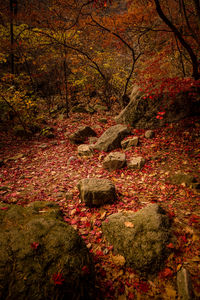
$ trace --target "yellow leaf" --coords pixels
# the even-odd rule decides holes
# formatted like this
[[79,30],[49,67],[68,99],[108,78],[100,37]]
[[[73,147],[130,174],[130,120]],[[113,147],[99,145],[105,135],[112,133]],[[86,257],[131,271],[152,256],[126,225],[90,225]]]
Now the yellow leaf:
[[124,225],[129,228],[133,228],[134,226],[134,224],[128,221],[123,223],[125,224]]
[[117,256],[112,255],[112,257],[111,257],[114,264],[118,266],[124,266],[125,262],[125,258],[121,255],[115,255]]
[[181,268],[183,266],[180,264],[178,264],[177,269],[178,272]]
[[164,299],[169,300],[167,299],[171,300],[176,299],[176,290],[169,284],[165,287],[166,295],[164,295]]

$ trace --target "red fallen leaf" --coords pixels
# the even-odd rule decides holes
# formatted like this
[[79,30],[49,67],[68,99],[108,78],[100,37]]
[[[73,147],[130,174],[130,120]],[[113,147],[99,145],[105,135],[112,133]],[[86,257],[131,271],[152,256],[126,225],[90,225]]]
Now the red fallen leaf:
[[128,296],[128,300],[132,300],[135,299],[135,295],[133,293],[129,292]]
[[73,225],[77,224],[77,220],[73,219],[72,219],[70,223],[72,224],[70,225]]
[[103,251],[99,250],[96,252],[96,256],[103,256],[103,254],[104,256]]
[[62,285],[64,280],[63,275],[62,273],[58,272],[59,273],[54,273],[52,276],[52,280],[53,280],[55,285]]
[[31,248],[35,250],[38,248],[39,244],[40,243],[34,242],[32,243],[31,244]]
[[188,241],[186,236],[184,235],[185,236],[180,236],[181,241],[185,243],[187,243],[187,241]]
[[189,219],[189,225],[192,225],[192,223],[199,223],[200,219],[200,217],[197,215],[191,215],[191,217]]
[[169,243],[166,247],[171,249],[175,248],[174,247],[173,243]]
[[83,273],[86,275],[90,273],[89,268],[87,266],[83,266],[82,269]]
[[1,207],[0,210],[7,210],[9,208],[7,207]]
[[139,282],[139,287],[140,291],[144,292],[142,293],[147,293],[149,290],[149,284],[145,282],[141,282],[140,284]]
[[169,268],[167,267],[159,273],[159,277],[162,279],[163,278],[169,277],[173,275],[173,271]]

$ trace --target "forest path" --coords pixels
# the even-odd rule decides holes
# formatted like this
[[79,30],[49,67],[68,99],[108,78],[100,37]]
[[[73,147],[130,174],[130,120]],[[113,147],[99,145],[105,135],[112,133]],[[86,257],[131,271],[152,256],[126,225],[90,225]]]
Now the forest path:
[[[140,299],[154,299],[162,294],[164,299],[170,299],[165,296],[169,292],[176,294],[176,272],[183,264],[191,273],[196,295],[200,290],[200,273],[198,267],[200,260],[199,254],[200,246],[200,224],[199,191],[183,185],[174,185],[170,183],[169,176],[179,171],[194,175],[200,183],[199,171],[200,141],[199,133],[200,125],[197,118],[190,118],[155,130],[155,136],[152,140],[144,138],[144,130],[133,129],[132,133],[139,137],[140,145],[125,152],[127,160],[133,156],[143,156],[146,160],[145,166],[140,170],[130,170],[126,168],[110,172],[102,168],[102,160],[108,154],[101,152],[95,151],[93,156],[86,158],[80,158],[77,154],[77,146],[70,143],[66,136],[77,130],[77,126],[89,125],[96,131],[99,137],[108,128],[115,124],[112,116],[106,116],[108,123],[104,124],[98,121],[106,115],[96,114],[85,119],[85,115],[73,114],[70,119],[54,120],[47,125],[54,128],[55,139],[35,138],[29,141],[21,140],[15,140],[11,137],[1,134],[0,159],[5,159],[5,165],[0,168],[0,200],[5,203],[14,203],[25,205],[30,202],[39,200],[48,201],[56,201],[60,206],[63,212],[65,221],[70,223],[78,231],[85,241],[88,248],[94,256],[97,275],[97,285],[103,292],[106,299],[132,299],[133,294]],[[166,268],[152,281],[143,282],[133,271],[121,264],[119,256],[113,254],[112,249],[107,243],[101,233],[101,223],[108,215],[123,210],[135,211],[153,202],[160,204],[173,220],[173,232],[178,242],[174,245],[169,245],[173,252],[166,262]],[[118,201],[114,204],[108,204],[100,208],[94,208],[90,209],[80,202],[76,185],[79,180],[87,177],[95,177],[111,179],[115,185],[118,195]]]

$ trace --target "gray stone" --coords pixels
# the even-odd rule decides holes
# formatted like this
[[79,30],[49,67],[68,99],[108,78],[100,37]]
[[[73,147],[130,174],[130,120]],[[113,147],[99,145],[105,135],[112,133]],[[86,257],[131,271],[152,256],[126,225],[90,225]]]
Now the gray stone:
[[125,164],[126,162],[126,158],[124,153],[118,152],[110,152],[105,158],[103,162],[103,167],[111,171],[122,168]]
[[152,130],[147,130],[145,133],[145,138],[146,138],[150,139],[154,137],[154,131]]
[[129,138],[125,140],[124,139],[121,143],[122,149],[127,149],[133,146],[137,146],[139,142],[139,138],[135,136],[136,137]]
[[88,126],[84,126],[86,127],[81,127],[75,132],[69,136],[69,138],[71,142],[76,144],[80,144],[84,143],[84,142],[87,138],[92,136],[96,136],[96,132],[90,127]]
[[94,268],[90,254],[84,242],[73,227],[64,222],[59,206],[52,202],[32,202],[28,207],[24,207],[17,205],[0,204],[0,208],[5,207],[0,213],[0,299],[21,300],[32,300],[57,299],[61,300],[68,299],[95,299],[94,282]]
[[182,267],[178,272],[177,275],[177,279],[178,295],[180,300],[193,300],[194,298],[193,290],[190,276],[189,271]]
[[[129,104],[124,108],[116,118],[116,122],[122,124],[128,124],[134,128],[151,129],[157,128],[163,126],[167,123],[175,122],[192,115],[198,115],[200,112],[200,107],[199,103],[200,97],[198,90],[197,89],[194,102],[191,98],[195,96],[190,96],[188,92],[181,92],[171,97],[170,93],[162,93],[162,95],[154,95],[150,98],[142,92],[140,90],[138,86],[135,86],[131,95]],[[165,107],[165,113],[161,119],[157,117],[160,111],[160,107]]]
[[105,179],[93,178],[85,178],[87,179],[82,179],[78,184],[77,186],[79,190],[81,202],[85,202],[86,205],[91,206],[100,206],[105,204],[106,203],[110,203],[116,200],[116,196],[115,187],[113,183],[109,180]]
[[137,157],[130,159],[127,163],[127,167],[130,169],[140,169],[144,166],[145,162],[145,159],[142,157]]
[[93,150],[91,146],[86,144],[81,144],[83,145],[79,145],[77,151],[78,149],[78,155],[81,156],[89,156],[93,154]]
[[148,206],[136,212],[122,212],[111,215],[103,222],[102,227],[103,233],[110,244],[114,246],[114,250],[125,258],[127,266],[129,266],[141,273],[145,274],[157,272],[162,266],[167,254],[166,246],[170,239],[170,221],[164,210],[156,204],[149,204]]
[[120,124],[118,124],[107,129],[98,139],[95,145],[94,144],[94,149],[100,150],[101,151],[105,151],[107,152],[115,149],[121,147],[121,142],[126,136],[130,134],[130,130],[127,127]]

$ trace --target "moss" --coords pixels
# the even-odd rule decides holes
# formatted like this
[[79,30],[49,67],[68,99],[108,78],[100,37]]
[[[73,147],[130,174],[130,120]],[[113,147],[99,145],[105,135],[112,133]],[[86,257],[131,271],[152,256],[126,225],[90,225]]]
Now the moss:
[[[160,207],[156,205],[150,205],[136,213],[130,212],[124,212],[112,215],[108,218],[108,222],[103,222],[103,230],[108,240],[114,247],[117,252],[125,257],[127,265],[143,274],[148,273],[154,273],[159,270],[167,254],[166,249],[166,244],[169,240],[170,236],[170,223],[168,218]],[[133,227],[126,226],[127,222],[133,224]]]
[[[23,300],[74,299],[94,299],[94,277],[94,269],[90,255],[87,248],[81,238],[71,226],[63,222],[59,207],[53,203],[47,202],[35,202],[25,208],[17,205],[8,205],[8,210],[0,210],[1,221],[0,226],[0,286],[0,299]],[[55,285],[52,276],[60,271],[64,279],[63,285]],[[90,273],[83,273],[82,268],[86,265]],[[35,248],[34,243],[37,245]]]

